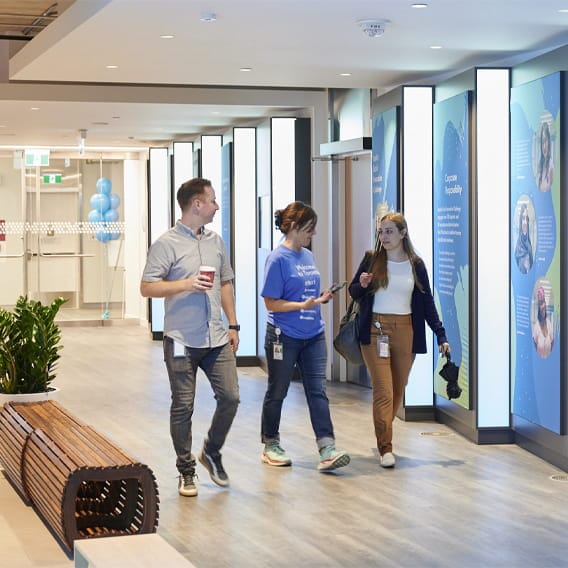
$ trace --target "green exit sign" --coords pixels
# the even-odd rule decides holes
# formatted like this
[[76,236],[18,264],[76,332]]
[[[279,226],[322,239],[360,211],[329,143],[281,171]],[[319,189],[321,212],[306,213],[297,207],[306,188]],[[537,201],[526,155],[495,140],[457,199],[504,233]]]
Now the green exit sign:
[[43,183],[46,184],[61,184],[62,182],[62,174],[45,174],[41,177],[43,177]]

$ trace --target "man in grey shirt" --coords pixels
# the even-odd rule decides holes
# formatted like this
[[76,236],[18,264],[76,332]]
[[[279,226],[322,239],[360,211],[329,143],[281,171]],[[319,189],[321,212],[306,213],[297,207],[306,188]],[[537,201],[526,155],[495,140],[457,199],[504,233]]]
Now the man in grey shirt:
[[[180,475],[178,492],[184,496],[197,496],[195,461],[192,451],[192,424],[197,370],[201,367],[210,382],[217,402],[216,410],[199,459],[208,471],[213,481],[221,486],[229,486],[229,480],[222,463],[220,450],[224,443],[238,407],[239,397],[235,355],[239,342],[233,287],[234,274],[228,261],[223,241],[218,234],[204,227],[212,220],[219,207],[215,199],[215,192],[208,179],[194,178],[181,185],[176,196],[183,215],[174,227],[162,235],[150,248],[140,288],[143,297],[165,297],[164,340],[164,356],[171,388],[170,429],[174,447],[177,456],[176,465]],[[216,268],[213,280],[198,271],[202,265]],[[222,318],[222,310],[230,324],[227,331]]]

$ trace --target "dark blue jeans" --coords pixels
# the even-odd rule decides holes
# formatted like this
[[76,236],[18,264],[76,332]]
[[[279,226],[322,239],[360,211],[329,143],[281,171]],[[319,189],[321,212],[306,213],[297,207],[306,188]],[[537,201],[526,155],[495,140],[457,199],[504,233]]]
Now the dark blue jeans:
[[299,368],[309,409],[310,418],[319,449],[327,445],[334,444],[334,435],[329,408],[329,403],[326,393],[326,374],[327,352],[324,331],[311,339],[296,339],[280,333],[279,339],[283,347],[283,360],[274,360],[273,353],[273,344],[277,337],[274,325],[268,324],[265,339],[265,350],[268,368],[268,384],[263,405],[261,424],[261,435],[263,443],[269,443],[273,441],[279,441],[279,429],[283,402],[286,397],[296,363]]
[[217,405],[205,443],[208,454],[216,455],[224,443],[236,413],[239,402],[239,395],[235,356],[228,344],[213,348],[194,348],[186,347],[184,356],[174,357],[174,342],[170,337],[163,337],[164,357],[169,377],[171,390],[170,431],[177,458],[176,463],[179,472],[183,474],[188,473],[195,467],[195,459],[192,453],[192,419],[194,404],[197,371],[200,367],[205,373],[212,387]]

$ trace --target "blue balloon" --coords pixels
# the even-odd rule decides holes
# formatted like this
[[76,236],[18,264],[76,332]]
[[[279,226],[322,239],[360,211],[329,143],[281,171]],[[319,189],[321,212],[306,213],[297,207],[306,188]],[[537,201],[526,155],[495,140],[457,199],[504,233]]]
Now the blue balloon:
[[110,235],[110,239],[113,240],[118,240],[120,237],[121,233],[119,232],[111,232]]
[[110,202],[109,197],[105,194],[100,194],[98,193],[91,196],[90,201],[91,208],[101,213],[102,214],[108,210],[110,206]]
[[119,217],[119,216],[118,212],[114,209],[108,209],[104,214],[104,220],[107,222],[114,222],[118,221]]
[[107,231],[99,231],[96,233],[96,237],[100,242],[104,243],[108,242],[111,238],[111,233]]
[[93,209],[89,212],[88,217],[88,221],[92,223],[98,223],[104,221],[103,217],[99,211]]
[[100,194],[104,194],[106,195],[110,194],[112,186],[111,182],[108,178],[102,177],[97,180],[96,185],[97,190]]
[[117,194],[111,193],[109,197],[110,199],[110,206],[112,209],[116,209],[120,204],[120,198]]

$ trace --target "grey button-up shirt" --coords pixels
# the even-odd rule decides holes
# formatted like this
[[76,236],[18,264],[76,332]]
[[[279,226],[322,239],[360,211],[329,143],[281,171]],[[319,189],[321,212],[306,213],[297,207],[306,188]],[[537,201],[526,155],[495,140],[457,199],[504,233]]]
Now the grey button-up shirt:
[[157,239],[150,248],[142,278],[144,282],[173,281],[197,275],[201,265],[215,266],[216,270],[213,288],[206,292],[185,292],[165,298],[164,334],[187,347],[208,348],[217,347],[228,343],[228,335],[222,318],[221,297],[221,282],[233,280],[234,274],[228,261],[224,244],[220,236],[213,231],[204,228],[201,234],[197,235],[187,226],[178,221],[175,226]]

